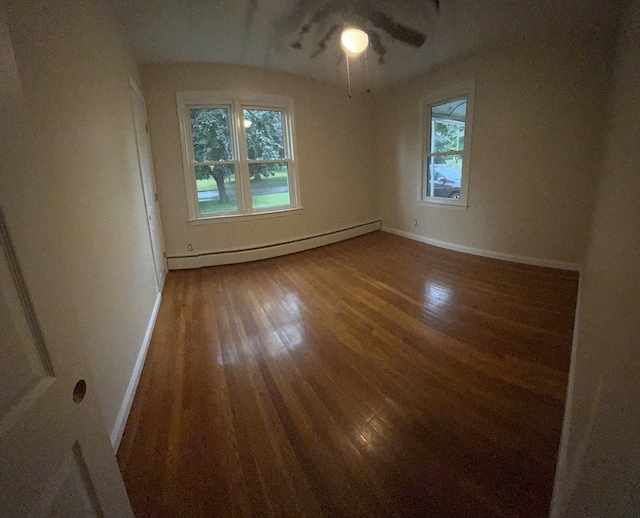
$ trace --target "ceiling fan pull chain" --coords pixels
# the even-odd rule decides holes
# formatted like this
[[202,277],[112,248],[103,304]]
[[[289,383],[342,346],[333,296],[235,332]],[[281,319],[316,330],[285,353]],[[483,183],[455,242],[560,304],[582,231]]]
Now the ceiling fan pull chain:
[[346,55],[347,67],[348,84],[349,98],[353,97],[352,96],[351,84],[350,73],[350,62],[348,54]]
[[370,86],[369,73],[368,60],[367,51],[365,48],[364,54],[365,60],[366,80],[366,90],[369,95],[371,93]]

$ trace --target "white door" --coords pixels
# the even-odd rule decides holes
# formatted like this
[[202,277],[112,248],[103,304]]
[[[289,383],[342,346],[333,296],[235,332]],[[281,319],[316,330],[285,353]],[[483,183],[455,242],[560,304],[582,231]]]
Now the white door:
[[78,353],[67,349],[69,345],[64,340],[65,327],[74,325],[68,319],[72,314],[64,302],[47,312],[47,321],[56,320],[58,324],[51,327],[49,333],[43,333],[26,285],[1,212],[0,213],[0,241],[2,252],[0,259],[0,496],[0,517],[68,517],[133,516],[112,448],[99,413],[89,378]]
[[160,216],[158,207],[156,190],[148,131],[145,102],[142,94],[135,85],[131,82],[131,96],[139,163],[143,187],[149,231],[154,260],[158,290],[162,290],[167,271]]
[[15,189],[16,180],[37,171],[38,158],[30,146],[30,125],[6,21],[5,7],[0,0],[0,156],[0,517],[134,517],[128,499],[99,409],[92,382],[83,356],[73,308],[64,284],[59,281],[65,273],[65,265],[51,245],[55,229],[47,229],[47,222],[30,219],[30,193]]

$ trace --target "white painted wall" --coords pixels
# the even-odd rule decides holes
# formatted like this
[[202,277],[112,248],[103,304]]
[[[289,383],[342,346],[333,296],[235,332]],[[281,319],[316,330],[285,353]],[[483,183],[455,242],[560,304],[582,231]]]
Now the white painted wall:
[[[377,138],[380,205],[383,226],[452,245],[529,258],[568,263],[580,263],[585,252],[589,220],[599,167],[611,49],[612,43],[600,37],[585,42],[568,35],[565,39],[510,41],[481,50],[471,57],[464,57],[427,72],[413,81],[377,94]],[[422,162],[422,133],[419,122],[421,96],[459,82],[473,79],[476,83],[473,137],[471,152],[468,210],[418,205]]]
[[90,386],[98,395],[107,429],[113,429],[140,349],[156,298],[156,287],[137,159],[129,91],[129,78],[137,76],[135,65],[124,45],[120,29],[113,23],[107,2],[92,0],[29,0],[6,0],[10,33],[27,104],[35,131],[32,148],[46,166],[27,175],[3,170],[3,183],[9,191],[3,197],[11,206],[9,223],[21,258],[29,269],[37,267],[28,258],[45,256],[65,273],[50,281],[60,287],[59,294],[69,293],[78,319],[79,336],[69,337],[83,346],[92,372],[95,386]]
[[558,465],[552,517],[640,517],[640,100],[640,2],[632,1],[626,17],[618,53],[609,119],[605,127],[607,135],[586,263],[581,280],[580,311],[562,443]]
[[[324,233],[369,222],[379,218],[373,142],[374,127],[371,123],[371,100],[364,93],[349,100],[346,88],[279,72],[229,65],[183,63],[179,64],[151,64],[140,67],[147,104],[150,133],[167,256],[172,257],[240,249],[272,244]],[[294,104],[294,120],[302,212],[266,219],[254,219],[242,221],[217,221],[203,225],[189,225],[176,105],[176,91],[215,90],[291,96]],[[193,247],[193,252],[188,251],[189,242]]]

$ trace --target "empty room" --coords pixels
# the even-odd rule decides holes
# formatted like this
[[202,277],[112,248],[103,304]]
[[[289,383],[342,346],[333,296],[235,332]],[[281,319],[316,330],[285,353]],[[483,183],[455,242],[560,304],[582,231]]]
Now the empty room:
[[640,209],[640,1],[305,0],[0,0],[1,85],[0,265],[0,516],[213,517],[640,517]]

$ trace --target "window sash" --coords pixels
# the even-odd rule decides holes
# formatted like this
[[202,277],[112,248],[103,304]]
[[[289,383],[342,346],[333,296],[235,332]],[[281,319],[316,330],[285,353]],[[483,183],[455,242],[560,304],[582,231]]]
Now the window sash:
[[464,148],[463,150],[454,150],[439,152],[427,152],[426,155],[428,157],[447,156],[454,155],[458,155],[463,156],[464,152]]
[[[425,111],[428,115],[428,130],[425,131],[428,135],[426,146],[426,150],[423,168],[423,188],[421,194],[423,200],[429,202],[435,202],[445,204],[457,204],[448,198],[439,196],[430,193],[433,181],[429,181],[430,167],[433,168],[435,161],[432,165],[430,159],[441,156],[460,156],[464,165],[465,155],[466,139],[461,149],[453,148],[442,151],[432,151],[434,134],[434,121],[442,121],[447,119],[439,118],[434,118],[432,111],[433,107],[445,104],[450,101],[447,100],[443,101],[438,101],[425,106]],[[466,132],[466,115],[464,121],[452,121],[465,126]],[[456,100],[458,99],[468,101],[465,96],[456,96]],[[462,180],[461,185],[460,191],[462,191]],[[465,174],[461,172],[461,177]]]
[[244,125],[244,110],[267,111],[276,111],[282,113],[283,146],[284,150],[284,154],[283,158],[272,160],[281,162],[282,161],[292,159],[292,148],[291,144],[292,136],[290,132],[289,119],[291,116],[286,109],[282,107],[258,105],[256,104],[241,104],[239,108],[239,113],[241,117],[239,126],[242,130],[243,143],[245,147],[244,152],[245,160],[249,163],[253,160],[270,160],[272,159],[249,159],[246,145],[247,141],[246,136],[246,129]]
[[198,163],[194,162],[192,166],[191,171],[194,181],[196,203],[195,210],[199,219],[208,219],[218,217],[238,215],[244,213],[243,206],[243,200],[241,196],[238,196],[238,192],[236,190],[236,197],[237,209],[214,211],[216,212],[202,212],[198,198],[198,193],[202,191],[197,191],[196,167],[204,165],[223,165],[227,164],[234,165],[234,179],[237,187],[238,183],[239,168],[237,163],[230,161],[225,162],[217,162],[212,164],[204,163]]
[[248,159],[244,161],[249,164],[257,163],[261,164],[262,163],[280,163],[285,162],[289,163],[293,161],[292,160],[288,158],[284,158],[280,159],[264,159],[260,160],[256,159]]
[[228,161],[208,161],[200,162],[194,161],[193,160],[192,165],[197,166],[207,166],[224,165],[228,165],[228,164],[237,166],[239,162],[235,160],[230,160]]
[[[422,134],[423,156],[420,180],[420,188],[417,201],[423,204],[433,206],[446,206],[463,209],[467,207],[469,176],[470,151],[472,140],[473,113],[475,82],[471,80],[446,87],[422,98],[420,102],[421,108],[421,128]],[[462,99],[467,100],[466,112],[464,121],[452,119],[452,122],[464,122],[465,126],[465,134],[462,149],[450,149],[442,151],[431,151],[433,138],[432,129],[433,118],[432,113],[432,108],[443,104]],[[459,199],[452,199],[433,196],[429,196],[428,183],[428,163],[436,156],[460,156],[462,160],[462,173]],[[441,121],[445,118],[436,118],[435,120]]]

